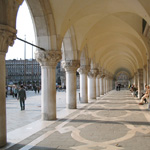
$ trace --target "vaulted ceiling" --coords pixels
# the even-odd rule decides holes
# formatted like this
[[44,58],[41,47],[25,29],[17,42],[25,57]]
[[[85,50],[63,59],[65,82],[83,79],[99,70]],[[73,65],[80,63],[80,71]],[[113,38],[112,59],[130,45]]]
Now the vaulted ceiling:
[[[73,27],[76,39],[77,46],[77,50],[82,51],[86,44],[88,49],[89,58],[95,58],[96,62],[100,64],[104,68],[113,74],[114,74],[119,70],[126,71],[132,76],[139,68],[143,68],[144,65],[146,65],[149,54],[149,48],[147,40],[143,35],[143,30],[142,32],[143,24],[143,20],[150,24],[150,0],[48,0],[53,15],[56,29],[56,34],[63,38],[69,28]],[[49,6],[44,8],[49,9]],[[42,0],[40,1],[42,4]]]

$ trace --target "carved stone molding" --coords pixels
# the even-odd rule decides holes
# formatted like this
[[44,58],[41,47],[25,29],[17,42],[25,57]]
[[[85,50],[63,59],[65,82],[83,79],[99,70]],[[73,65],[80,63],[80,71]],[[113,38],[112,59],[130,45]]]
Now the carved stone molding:
[[80,66],[80,69],[79,67],[77,71],[81,74],[88,74],[88,73],[90,70],[90,66],[86,65],[84,66]]
[[102,72],[103,71],[99,71],[98,75],[97,76],[98,79],[101,78]]
[[97,74],[98,76],[99,70],[95,68],[93,70],[92,68],[88,74],[88,77],[91,78],[96,78]]
[[0,52],[3,53],[7,53],[8,49],[8,46],[13,46],[14,42],[14,41],[16,38],[16,33],[17,33],[16,29],[13,28],[6,25],[4,25],[0,24]]
[[104,78],[106,75],[102,73],[101,76],[101,78]]
[[61,51],[57,50],[53,50],[45,51],[39,50],[35,52],[35,59],[39,62],[41,66],[49,66],[56,67],[57,64],[61,59],[62,58]]
[[66,72],[76,72],[77,71],[77,67],[78,69],[80,65],[80,61],[78,60],[68,60],[66,61],[62,61],[61,64],[63,68],[64,68]]

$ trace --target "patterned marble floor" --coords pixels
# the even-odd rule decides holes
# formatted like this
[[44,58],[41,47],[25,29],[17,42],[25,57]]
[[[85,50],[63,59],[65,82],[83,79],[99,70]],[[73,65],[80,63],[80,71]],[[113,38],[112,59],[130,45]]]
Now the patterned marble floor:
[[88,104],[81,104],[77,110],[69,110],[65,109],[59,112],[58,116],[58,120],[54,121],[43,121],[39,120],[32,123],[23,127],[17,129],[13,131],[8,134],[8,138],[9,144],[3,149],[12,150],[57,150],[96,150],[150,150],[150,111],[148,111],[148,105],[138,105],[139,100],[135,99],[128,90],[124,90],[120,91],[112,91],[96,100],[90,100]]

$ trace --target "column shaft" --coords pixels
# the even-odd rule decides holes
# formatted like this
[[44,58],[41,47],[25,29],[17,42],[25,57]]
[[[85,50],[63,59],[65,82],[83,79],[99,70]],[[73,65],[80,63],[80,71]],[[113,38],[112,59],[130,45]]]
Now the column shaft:
[[81,103],[87,103],[88,101],[88,99],[87,92],[88,94],[87,89],[87,74],[80,74],[80,91]]
[[6,143],[6,95],[5,82],[6,84],[5,77],[6,79],[5,72],[5,54],[0,52],[0,147],[4,146]]
[[99,81],[99,77],[97,77],[96,80],[96,97],[100,97],[100,90]]
[[104,76],[103,81],[104,93],[105,95],[106,93],[106,78]]
[[96,99],[96,78],[94,77],[92,78],[88,77],[88,98],[91,99]]
[[83,103],[88,103],[88,99],[87,84],[87,75],[90,69],[90,66],[86,65],[81,65],[80,68],[79,67],[77,71],[79,72],[80,76],[80,102]]
[[143,71],[143,85],[144,83],[143,87],[144,85],[144,90],[146,90],[145,86],[147,83],[147,73],[146,66],[144,66]]
[[101,95],[101,78],[99,78],[99,98]]
[[147,62],[147,83],[149,86],[150,82],[150,59],[148,59]]
[[76,72],[66,72],[66,100],[67,108],[72,109],[76,109]]
[[88,74],[88,98],[91,99],[96,99],[96,77],[98,74],[98,69],[94,68],[93,69],[92,68]]
[[101,78],[100,91],[101,89],[101,95],[104,95],[104,78]]
[[56,78],[55,67],[47,66],[42,66],[42,80],[41,78],[42,82],[42,92],[41,96],[42,100],[42,119],[45,120],[52,120],[56,119]]

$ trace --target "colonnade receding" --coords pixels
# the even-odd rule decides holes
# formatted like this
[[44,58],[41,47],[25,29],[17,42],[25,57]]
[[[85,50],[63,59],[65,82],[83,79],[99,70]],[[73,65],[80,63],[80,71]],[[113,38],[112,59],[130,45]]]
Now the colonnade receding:
[[[66,61],[62,61],[62,65],[66,72],[66,102],[67,106],[66,107],[70,109],[75,109],[77,108],[76,97],[76,74],[77,68],[80,75],[80,91],[81,103],[88,103],[88,99],[95,99],[100,96],[105,94],[113,88],[108,84],[106,87],[106,78],[104,82],[104,73],[102,76],[101,74],[97,68],[92,69],[87,65],[83,66],[82,64],[80,67],[80,62],[77,60],[68,60]],[[43,120],[54,120],[57,118],[56,109],[56,71],[55,73],[57,63],[61,60],[62,56],[62,54],[60,50],[49,50],[45,51],[39,50],[35,52],[35,56],[36,60],[40,63],[41,67],[41,84],[42,82],[41,89],[41,115]],[[7,138],[6,129],[6,108],[5,85],[6,81],[5,76],[6,78],[5,71],[5,56],[8,49],[8,46],[13,44],[13,42],[16,36],[16,30],[10,27],[6,26],[0,26],[0,34],[1,32],[0,41],[1,42],[0,49],[0,90],[0,123],[0,147],[6,145]],[[109,79],[108,81],[107,83],[109,83]]]

